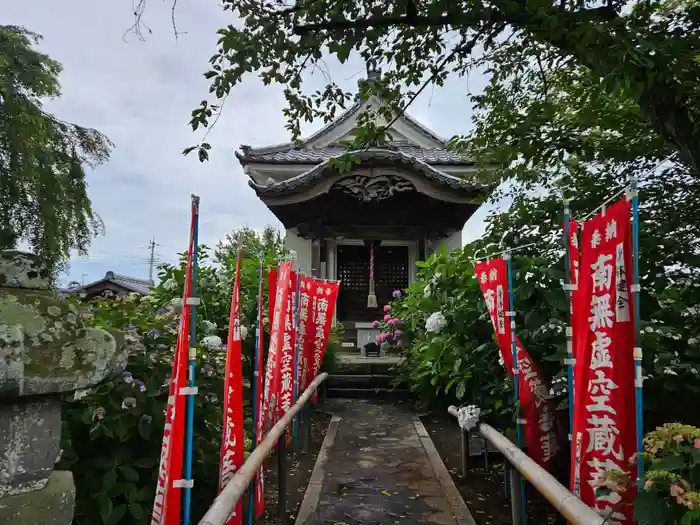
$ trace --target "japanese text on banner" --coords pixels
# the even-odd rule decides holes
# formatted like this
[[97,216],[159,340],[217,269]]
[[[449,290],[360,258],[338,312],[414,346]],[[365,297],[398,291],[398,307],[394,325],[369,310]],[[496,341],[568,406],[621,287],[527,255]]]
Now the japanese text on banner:
[[[339,288],[339,283],[321,282],[315,282],[315,306],[313,344],[313,373],[311,380],[315,379],[320,370],[330,334]],[[315,393],[313,398],[316,399]]]
[[[525,420],[525,438],[529,455],[539,464],[546,468],[558,450],[554,426],[554,406],[547,398],[548,391],[540,370],[516,337],[516,355],[519,373],[519,387],[518,391],[522,416]],[[476,264],[475,270],[494,328],[501,357],[509,374],[513,376],[514,363],[512,345],[510,320],[507,319],[509,307],[507,275],[507,265],[505,259],[500,258]]]
[[574,453],[572,457],[572,491],[586,503],[608,518],[608,524],[632,524],[632,500],[634,489],[629,489],[621,494],[613,492],[596,496],[596,488],[600,486],[605,472],[615,470],[626,472],[634,479],[635,471],[629,459],[636,452],[635,429],[634,364],[633,356],[634,337],[628,277],[631,261],[630,203],[625,198],[608,208],[604,215],[599,213],[584,225],[581,241],[581,270],[580,289],[575,308],[581,315],[576,327],[576,352],[577,356],[574,427]]
[[[227,353],[224,386],[224,407],[219,480],[219,492],[223,490],[233,476],[243,464],[244,460],[243,398],[241,342],[240,321],[240,248],[237,257],[235,278],[232,299],[227,342]],[[239,499],[233,512],[225,525],[240,525],[242,521],[242,499]]]
[[283,344],[284,328],[287,306],[287,297],[289,293],[289,282],[291,271],[291,261],[286,261],[279,264],[278,279],[276,285],[276,295],[272,321],[267,365],[265,371],[263,401],[263,432],[266,433],[269,426],[274,424],[277,410],[281,379],[280,355]]

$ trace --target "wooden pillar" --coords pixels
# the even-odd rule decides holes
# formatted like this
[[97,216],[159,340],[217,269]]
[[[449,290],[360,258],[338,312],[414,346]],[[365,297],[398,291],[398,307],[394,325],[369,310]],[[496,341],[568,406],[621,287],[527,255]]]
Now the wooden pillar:
[[311,266],[312,276],[317,278],[321,277],[321,238],[313,238],[311,248]]

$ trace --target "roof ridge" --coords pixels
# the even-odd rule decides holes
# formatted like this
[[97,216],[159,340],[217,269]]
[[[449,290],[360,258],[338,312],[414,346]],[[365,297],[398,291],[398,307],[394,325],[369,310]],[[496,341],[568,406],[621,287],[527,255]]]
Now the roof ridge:
[[[248,145],[241,145],[240,148],[243,152],[243,156],[267,154],[288,151],[294,149],[315,149],[313,148],[299,147],[293,142],[287,142],[267,146],[255,147]],[[351,107],[346,110],[336,119],[328,123],[315,132],[300,141],[304,145],[315,140],[327,132],[339,125],[346,120],[361,107],[364,101],[357,101]],[[404,111],[399,117],[405,119],[407,123],[421,132],[433,139],[442,144],[443,148],[447,147],[449,141],[441,137]],[[424,149],[439,149],[437,148],[421,148]],[[236,157],[241,157],[237,151]]]

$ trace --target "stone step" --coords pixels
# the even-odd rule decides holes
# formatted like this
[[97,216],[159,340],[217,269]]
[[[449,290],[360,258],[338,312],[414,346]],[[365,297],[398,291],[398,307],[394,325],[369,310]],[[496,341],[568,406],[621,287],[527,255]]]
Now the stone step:
[[339,375],[333,374],[327,379],[328,388],[367,388],[371,389],[382,388],[392,388],[392,383],[393,377],[385,374],[363,375],[353,375],[349,374]]
[[327,398],[357,399],[379,399],[406,400],[414,397],[413,393],[407,389],[366,388],[329,388],[327,392]]
[[352,362],[344,362],[341,358],[336,365],[333,375],[390,375],[391,368],[397,364],[394,362],[378,362],[375,360],[360,360]]

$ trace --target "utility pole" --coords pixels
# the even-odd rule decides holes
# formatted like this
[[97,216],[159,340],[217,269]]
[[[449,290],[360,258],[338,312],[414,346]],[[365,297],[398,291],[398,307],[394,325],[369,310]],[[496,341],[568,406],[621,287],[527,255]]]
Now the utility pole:
[[149,281],[153,283],[153,272],[155,261],[155,250],[156,246],[160,246],[155,242],[155,235],[149,243],[150,252],[149,263]]
[[89,274],[85,273],[82,273],[81,278],[81,286],[85,287],[85,277]]

